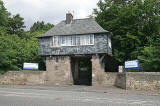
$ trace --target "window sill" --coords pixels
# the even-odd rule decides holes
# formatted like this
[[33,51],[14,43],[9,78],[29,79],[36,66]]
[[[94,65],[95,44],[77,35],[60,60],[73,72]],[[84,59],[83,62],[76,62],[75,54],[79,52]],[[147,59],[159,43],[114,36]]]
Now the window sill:
[[75,45],[71,46],[73,45],[67,45],[65,46],[66,45],[62,46],[51,46],[51,48],[55,48],[66,47],[73,47],[86,46],[94,46],[94,44],[90,44],[92,45],[79,45],[73,46]]

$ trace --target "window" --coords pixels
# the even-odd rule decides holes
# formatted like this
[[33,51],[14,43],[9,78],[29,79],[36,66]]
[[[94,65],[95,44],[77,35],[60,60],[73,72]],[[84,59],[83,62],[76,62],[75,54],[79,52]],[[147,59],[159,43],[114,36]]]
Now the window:
[[86,42],[86,45],[89,45],[90,43],[90,36],[86,36],[86,40],[85,38]]
[[80,36],[76,36],[76,45],[80,45]]
[[113,47],[111,45],[111,40],[108,36],[108,42],[109,48]]
[[60,44],[65,45],[66,41],[65,37],[66,38],[64,35],[63,37],[59,38],[62,39],[62,43]]
[[59,37],[55,36],[54,35],[53,40],[52,46],[58,46],[58,42],[59,44],[58,39],[58,38]]
[[75,46],[76,44],[76,36],[71,36],[72,38],[72,44],[70,45]]
[[94,44],[94,36],[90,36],[90,44]]
[[74,46],[89,45],[94,45],[94,35],[74,35],[70,36],[66,35],[67,36],[54,36],[53,39],[53,46],[52,44],[53,47],[62,46]]

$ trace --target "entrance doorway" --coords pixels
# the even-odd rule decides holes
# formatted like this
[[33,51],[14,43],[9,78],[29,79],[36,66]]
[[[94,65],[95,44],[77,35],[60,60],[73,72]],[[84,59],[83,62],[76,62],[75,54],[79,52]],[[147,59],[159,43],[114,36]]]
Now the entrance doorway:
[[72,74],[75,86],[76,85],[92,85],[92,68],[91,57],[72,57],[71,60]]

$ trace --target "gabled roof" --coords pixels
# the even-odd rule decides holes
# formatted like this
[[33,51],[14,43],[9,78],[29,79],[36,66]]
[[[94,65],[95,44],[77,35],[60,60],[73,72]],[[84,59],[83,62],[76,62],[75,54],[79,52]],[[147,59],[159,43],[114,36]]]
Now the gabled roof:
[[66,24],[65,20],[60,22],[60,23],[56,25],[51,29],[44,34],[45,35],[39,36],[42,37],[47,37],[57,35],[71,35],[86,34],[90,34],[94,33],[92,34],[99,33],[105,33],[109,31],[104,30],[94,19],[90,18],[85,18],[87,19],[77,19],[71,20],[73,21],[69,24]]

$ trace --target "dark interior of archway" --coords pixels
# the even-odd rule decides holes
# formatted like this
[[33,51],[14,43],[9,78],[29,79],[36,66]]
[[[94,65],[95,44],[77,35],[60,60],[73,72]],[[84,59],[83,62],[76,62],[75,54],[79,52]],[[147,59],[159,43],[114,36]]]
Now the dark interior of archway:
[[71,64],[72,74],[75,86],[76,85],[92,85],[92,67],[91,58],[89,57],[72,57],[71,60]]

